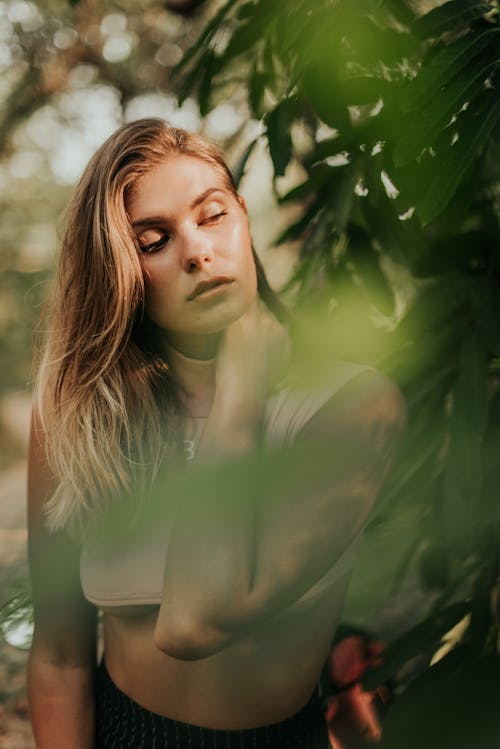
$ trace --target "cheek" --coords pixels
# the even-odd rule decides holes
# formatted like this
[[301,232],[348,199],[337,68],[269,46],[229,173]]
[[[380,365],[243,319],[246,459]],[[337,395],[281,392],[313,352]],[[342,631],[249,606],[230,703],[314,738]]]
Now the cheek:
[[252,255],[251,255],[247,265],[247,286],[248,294],[249,298],[253,300],[257,295],[257,289],[258,283],[257,278],[257,274],[254,260]]
[[239,255],[239,268],[242,281],[244,281],[249,294],[255,295],[257,291],[257,274],[252,249],[251,237],[246,222],[242,222],[235,227],[232,239],[232,246],[240,248]]
[[146,310],[153,320],[158,323],[160,318],[168,317],[172,307],[173,302],[172,293],[172,287],[167,269],[156,267],[155,264],[142,261],[141,266],[143,275],[145,291],[145,306]]
[[146,293],[154,294],[158,292],[164,292],[166,288],[170,286],[170,278],[171,274],[167,263],[163,262],[160,256],[152,255],[154,256],[141,258],[141,268],[145,285]]
[[246,273],[248,281],[248,285],[250,293],[254,296],[257,294],[257,284],[258,286],[257,270],[251,244],[249,240],[247,257],[246,258]]

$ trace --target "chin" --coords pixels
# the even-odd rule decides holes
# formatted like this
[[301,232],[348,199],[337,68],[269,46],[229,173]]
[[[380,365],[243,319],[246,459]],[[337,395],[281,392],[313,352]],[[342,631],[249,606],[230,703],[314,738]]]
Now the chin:
[[[200,336],[220,333],[247,313],[258,296],[256,288],[251,290],[246,289],[244,294],[238,293],[218,304],[201,309],[198,316],[190,320],[184,318],[182,327],[175,326],[161,314],[161,310],[148,310],[149,318],[160,328],[177,336]],[[177,319],[182,318],[179,313]]]
[[231,310],[224,311],[224,313],[216,316],[214,314],[214,319],[206,319],[192,330],[192,334],[204,334],[209,335],[223,332],[228,327],[239,320],[247,312],[250,307],[250,303],[246,306]]
[[196,328],[191,331],[194,334],[209,334],[220,333],[245,315],[251,307],[257,297],[256,289],[254,294],[249,294],[244,297],[234,298],[224,304],[207,311],[203,318],[197,321]]

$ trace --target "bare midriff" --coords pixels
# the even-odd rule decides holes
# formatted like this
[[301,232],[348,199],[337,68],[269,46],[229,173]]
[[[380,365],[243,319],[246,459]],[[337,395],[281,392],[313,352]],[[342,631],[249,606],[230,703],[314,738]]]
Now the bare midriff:
[[298,601],[282,613],[214,655],[198,660],[186,661],[173,658],[158,649],[153,639],[158,607],[134,607],[104,612],[105,659],[108,670],[117,687],[146,709],[179,721],[209,728],[233,730],[267,725],[284,720],[300,710],[309,699],[317,684],[322,667],[327,657],[333,633],[338,621],[340,603],[345,587],[345,580],[337,580],[332,586],[306,601]]

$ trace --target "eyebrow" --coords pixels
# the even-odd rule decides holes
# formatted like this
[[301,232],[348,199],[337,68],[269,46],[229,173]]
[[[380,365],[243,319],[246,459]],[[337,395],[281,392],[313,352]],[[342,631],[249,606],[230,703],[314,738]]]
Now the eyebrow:
[[[227,191],[218,187],[210,187],[194,199],[190,205],[188,210],[192,210],[197,206],[203,202],[208,197],[215,192],[219,192],[226,195]],[[141,226],[155,225],[166,221],[165,216],[151,216],[142,218],[132,223],[132,227],[135,228]]]

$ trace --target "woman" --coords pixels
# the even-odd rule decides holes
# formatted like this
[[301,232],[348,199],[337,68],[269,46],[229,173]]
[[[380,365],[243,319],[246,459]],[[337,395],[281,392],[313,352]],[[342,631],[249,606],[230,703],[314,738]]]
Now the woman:
[[[316,687],[342,603],[356,539],[385,476],[405,412],[397,388],[372,370],[338,362],[311,387],[297,377],[283,385],[291,348],[277,299],[272,294],[252,247],[246,207],[218,150],[205,140],[152,118],[122,126],[96,153],[78,185],[68,211],[51,320],[39,375],[33,419],[29,469],[29,548],[36,624],[28,673],[31,717],[38,747],[234,747],[328,747]],[[104,657],[96,671],[97,609],[102,611]]]

